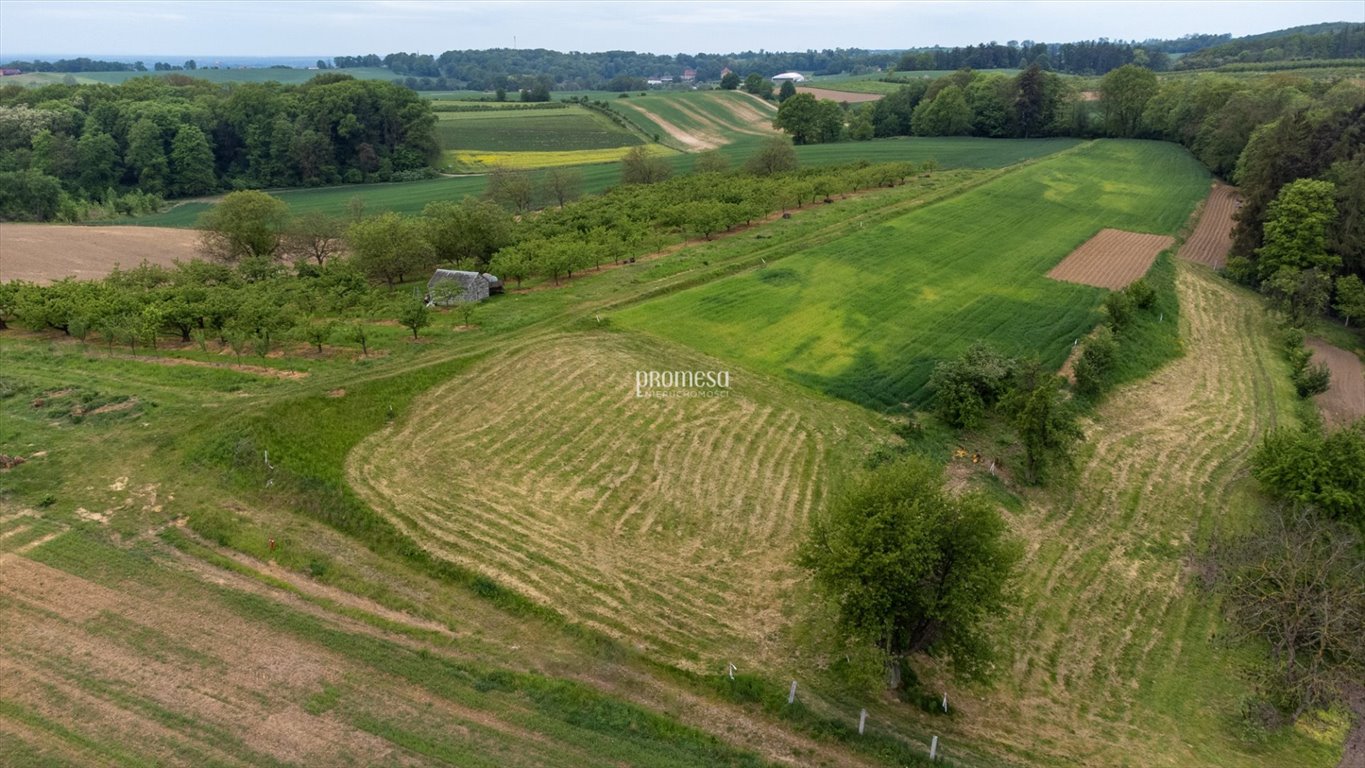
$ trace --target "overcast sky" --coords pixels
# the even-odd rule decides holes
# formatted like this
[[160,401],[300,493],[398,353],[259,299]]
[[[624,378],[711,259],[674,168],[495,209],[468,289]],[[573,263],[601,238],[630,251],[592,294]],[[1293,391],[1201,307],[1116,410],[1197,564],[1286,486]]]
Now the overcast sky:
[[510,47],[589,51],[620,49],[672,54],[845,47],[884,49],[1016,40],[1059,42],[1106,37],[1112,39],[1170,38],[1197,32],[1248,34],[1325,21],[1365,21],[1365,0],[1174,2],[1111,0],[985,2],[886,2],[839,0],[812,2],[533,2],[458,2],[454,0],[179,0],[175,2],[111,0],[0,0],[0,60],[23,54],[65,55],[321,56],[408,51],[437,54],[450,49]]

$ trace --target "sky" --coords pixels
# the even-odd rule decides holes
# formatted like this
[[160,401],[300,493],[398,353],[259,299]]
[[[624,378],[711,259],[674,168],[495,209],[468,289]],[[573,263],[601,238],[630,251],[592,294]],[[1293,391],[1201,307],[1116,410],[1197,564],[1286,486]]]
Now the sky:
[[397,0],[0,0],[0,61],[35,54],[55,56],[213,55],[260,56],[325,56],[404,51],[437,54],[450,49],[513,47],[575,51],[630,50],[658,53],[724,53],[751,50],[799,50],[844,47],[887,49],[1015,41],[1061,42],[1099,38],[1120,39],[1170,38],[1197,32],[1243,35],[1326,21],[1365,21],[1365,0],[1236,0],[1183,2],[1163,0],[1017,0],[1010,2],[823,0],[816,2],[711,1],[621,2]]

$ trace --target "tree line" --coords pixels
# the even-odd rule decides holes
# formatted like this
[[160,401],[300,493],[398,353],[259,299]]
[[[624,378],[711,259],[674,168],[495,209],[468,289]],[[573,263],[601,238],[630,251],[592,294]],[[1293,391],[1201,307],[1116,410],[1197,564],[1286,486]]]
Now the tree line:
[[1329,29],[1305,28],[1299,31],[1285,30],[1289,34],[1262,35],[1239,38],[1191,52],[1176,63],[1175,69],[1207,69],[1238,63],[1344,59],[1365,59],[1365,23],[1354,24],[1326,25]]
[[301,85],[261,84],[215,84],[182,76],[136,78],[119,85],[52,85],[39,88],[0,87],[0,220],[82,220],[100,205],[117,214],[132,208],[156,207],[147,198],[195,196],[233,188],[355,183],[425,177],[439,149],[434,133],[435,117],[428,103],[406,88],[376,81],[358,81],[346,75],[327,73]]

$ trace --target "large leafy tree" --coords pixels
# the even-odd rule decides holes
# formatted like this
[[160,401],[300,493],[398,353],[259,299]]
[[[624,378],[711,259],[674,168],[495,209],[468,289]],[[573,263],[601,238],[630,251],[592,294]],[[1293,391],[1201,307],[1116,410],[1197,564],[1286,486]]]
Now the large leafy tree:
[[282,201],[260,190],[243,190],[227,194],[223,200],[203,214],[198,222],[203,252],[213,260],[225,263],[237,263],[247,259],[271,259],[275,257],[288,221],[288,206]]
[[1340,257],[1328,251],[1327,244],[1328,229],[1336,217],[1334,196],[1335,188],[1331,182],[1313,179],[1300,179],[1283,186],[1269,207],[1263,231],[1263,244],[1257,251],[1257,268],[1262,279],[1266,279],[1286,268],[1294,270],[1318,269],[1329,271],[1340,265]]
[[347,229],[347,239],[357,265],[366,276],[383,281],[391,287],[408,277],[431,267],[435,261],[434,251],[424,235],[421,220],[406,217],[394,212],[387,212],[378,216],[354,223]]
[[125,156],[124,163],[129,174],[135,178],[138,186],[141,190],[159,194],[165,192],[169,166],[161,130],[152,120],[144,117],[136,122],[129,131],[128,146]]
[[1149,100],[1156,94],[1158,87],[1156,75],[1149,69],[1129,64],[1115,69],[1104,76],[1101,82],[1100,93],[1106,128],[1110,135],[1118,137],[1133,137],[1139,134],[1143,112]]
[[197,126],[186,124],[178,129],[172,141],[169,161],[170,171],[170,193],[177,196],[188,196],[208,193],[217,188],[213,151],[205,133]]
[[913,113],[911,123],[912,133],[921,136],[943,136],[966,135],[971,132],[973,115],[962,90],[958,85],[948,85],[941,90],[930,100],[921,101]]
[[890,657],[917,652],[947,656],[957,671],[976,677],[988,671],[996,643],[990,633],[991,620],[1005,611],[1008,584],[1021,552],[992,503],[978,494],[954,495],[945,491],[942,469],[923,457],[909,457],[861,476],[820,515],[814,518],[807,540],[800,546],[798,562],[811,572],[818,586],[836,603],[840,623],[849,635],[874,643]]

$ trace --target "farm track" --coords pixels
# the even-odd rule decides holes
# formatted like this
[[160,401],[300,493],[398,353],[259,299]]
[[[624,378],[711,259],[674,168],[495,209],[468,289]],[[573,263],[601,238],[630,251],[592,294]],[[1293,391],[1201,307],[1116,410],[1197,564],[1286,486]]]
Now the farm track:
[[1029,545],[1020,588],[1024,604],[1008,633],[1015,653],[1006,671],[1007,684],[967,714],[971,738],[1001,743],[1011,750],[1061,762],[1081,755],[1090,764],[1119,765],[1139,754],[1149,766],[1209,764],[1254,766],[1272,764],[1246,753],[1234,742],[1191,745],[1179,735],[1194,726],[1205,734],[1223,734],[1218,713],[1236,709],[1220,676],[1235,675],[1229,655],[1213,641],[1221,623],[1217,610],[1192,582],[1191,559],[1235,502],[1248,454],[1264,433],[1278,424],[1285,394],[1275,386],[1284,373],[1270,368],[1278,360],[1258,302],[1199,268],[1180,265],[1177,284],[1182,310],[1182,335],[1189,353],[1150,378],[1112,393],[1089,428],[1074,492],[1069,497],[1037,499],[1010,521]]
[[1231,232],[1235,224],[1234,217],[1239,199],[1235,188],[1216,181],[1206,201],[1195,229],[1179,250],[1179,258],[1219,269],[1226,265],[1227,254],[1232,244]]

